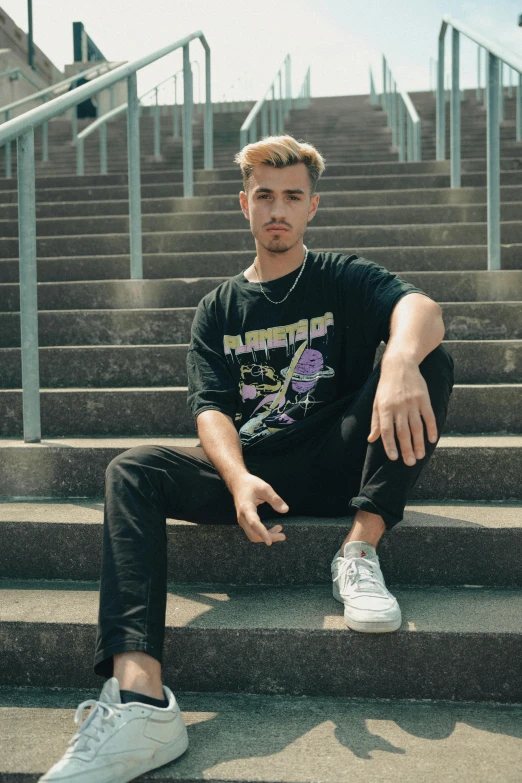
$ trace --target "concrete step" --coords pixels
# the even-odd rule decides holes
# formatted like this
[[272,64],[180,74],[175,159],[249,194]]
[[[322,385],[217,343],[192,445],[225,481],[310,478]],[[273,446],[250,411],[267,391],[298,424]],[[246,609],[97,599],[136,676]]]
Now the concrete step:
[[[439,189],[449,190],[449,175],[443,174],[415,175],[332,178],[324,177],[319,182],[318,193],[384,190]],[[64,185],[58,187],[50,185],[36,189],[37,200],[42,202],[57,201],[75,201],[124,199],[128,198],[128,190],[126,184],[113,185],[105,184],[88,186],[80,181],[76,186]],[[141,190],[143,198],[183,197],[183,184],[167,180],[167,182],[155,181],[149,182],[143,181]],[[239,180],[236,182],[196,183],[194,189],[196,197],[227,195],[237,196],[242,186]],[[462,175],[462,184],[464,188],[473,187],[486,188],[486,175],[485,171]],[[522,182],[522,175],[516,171],[506,171],[501,173],[501,186],[520,186]],[[14,204],[17,200],[16,191],[12,189],[2,189],[0,193],[0,202]]]
[[[483,223],[447,223],[434,225],[408,225],[394,226],[310,227],[304,237],[310,246],[335,250],[339,248],[365,248],[379,245],[392,247],[425,245],[429,246],[446,245],[485,245],[487,238],[487,225]],[[143,253],[185,252],[227,250],[252,250],[252,235],[246,224],[244,230],[204,231],[197,232],[197,246],[193,231],[144,233],[143,238]],[[37,241],[37,252],[39,257],[94,255],[121,255],[129,252],[129,239],[127,234],[102,234],[98,235],[86,235],[39,237]],[[502,222],[501,227],[501,237],[504,244],[521,243],[522,239],[522,221]],[[0,238],[0,258],[16,258],[18,250],[18,240],[13,238]]]
[[[405,587],[394,589],[404,615],[401,630],[392,634],[359,634],[345,628],[342,605],[333,599],[330,585],[267,586],[168,585],[163,673],[166,682],[172,681],[182,690],[304,695],[522,702],[522,627],[520,610],[521,588]],[[98,604],[97,582],[3,581],[0,614],[1,657],[0,684],[9,686],[37,684],[54,687],[99,687],[99,678],[92,671],[92,658],[84,652],[94,649]],[[346,677],[346,660],[355,675]],[[252,648],[262,652],[252,657]]]
[[[191,326],[195,311],[194,307],[160,309],[39,311],[39,346],[92,345],[164,345],[168,334],[169,343],[189,343]],[[522,339],[522,305],[518,302],[442,302],[442,306],[447,340],[499,340]],[[20,321],[18,312],[0,313],[0,347],[16,347],[20,345]]]
[[[120,388],[84,388],[40,389],[42,430],[46,437],[75,436],[150,436],[170,437],[195,434],[194,422],[186,404],[187,390],[184,386],[149,386]],[[522,384],[496,384],[455,384],[443,433],[522,433]],[[0,437],[19,437],[23,434],[21,390],[0,389]]]
[[[81,498],[103,496],[106,467],[112,459],[127,448],[142,444],[195,445],[197,441],[191,438],[140,437],[136,438],[52,438],[46,434],[41,444],[25,444],[18,439],[10,438],[0,440],[0,455],[3,468],[0,474],[0,497],[13,498]],[[410,501],[439,499],[472,501],[483,500],[521,500],[520,476],[522,469],[522,437],[518,435],[443,435],[433,455],[412,491]]]
[[[389,206],[384,210],[382,206],[362,207],[325,207],[319,210],[313,221],[312,227],[384,226],[405,225],[411,224],[428,225],[459,223],[487,223],[487,205],[456,205]],[[187,212],[176,214],[143,214],[142,225],[144,232],[170,232],[240,230],[246,228],[245,216],[237,209],[224,212]],[[37,222],[37,233],[38,237],[67,236],[74,234],[127,234],[129,230],[129,219],[127,215],[92,216],[85,216],[40,218]],[[522,215],[522,202],[504,203],[501,208],[501,218],[504,222],[520,220]],[[0,220],[0,235],[4,237],[18,237],[18,224],[10,219]]]
[[[441,161],[427,160],[416,162],[384,162],[349,164],[337,162],[330,154],[330,160],[335,161],[326,164],[326,176],[321,179],[336,177],[400,175],[429,174],[450,174],[450,160]],[[222,167],[209,170],[200,170],[195,173],[195,181],[202,182],[235,180],[240,181],[238,166],[230,166],[226,168]],[[461,168],[463,173],[487,171],[486,156],[464,161]],[[519,169],[519,166],[507,163],[507,167]],[[522,150],[522,143],[519,148]]]
[[[362,145],[355,139],[350,146],[343,148],[328,147],[330,155],[333,159],[340,160],[347,164],[397,163],[399,159],[398,150],[391,145],[391,133],[377,144],[366,143]],[[182,160],[181,149],[173,151],[167,148],[159,159],[152,158],[152,148],[148,155],[142,156],[141,169],[142,174],[154,174],[172,166],[179,167]],[[67,159],[61,159],[62,152],[57,152],[48,163],[37,163],[36,173],[43,176],[53,174],[67,176],[76,171],[76,158],[72,155]],[[513,169],[520,157],[520,144],[511,140],[514,135],[514,129],[510,128],[501,140],[501,157],[503,170]],[[476,158],[477,154],[485,158],[487,149],[486,135],[483,134],[475,139],[471,139],[461,148],[461,159],[463,163]],[[126,156],[114,161],[109,150],[108,174],[125,175],[128,169],[128,162]],[[214,156],[214,167],[221,168],[230,165],[237,151],[237,144],[226,153]],[[95,154],[84,166],[85,176],[101,176],[101,161]],[[425,161],[434,160],[436,155],[435,138],[431,140],[424,139],[422,155]],[[204,168],[203,148],[194,150],[194,164],[196,171]],[[324,148],[319,137],[315,141],[316,146]],[[313,142],[311,135],[307,133],[308,141]],[[13,167],[13,176],[16,176],[16,167]],[[450,149],[449,139],[446,147]]]
[[[43,388],[69,388],[73,387],[94,388],[102,387],[109,388],[169,386],[185,386],[187,382],[186,369],[187,345],[165,345],[137,345],[42,347],[39,352],[40,382]],[[461,384],[522,383],[522,340],[493,340],[489,341],[447,340],[443,343],[455,360],[455,382]],[[0,365],[2,369],[0,389],[21,389],[21,352],[19,348],[0,348]],[[378,361],[382,353],[383,343],[375,356]]]
[[[196,306],[202,297],[225,281],[226,277],[204,277],[200,278],[178,278],[155,280],[120,280],[38,283],[38,305],[40,310],[81,309],[130,309]],[[399,274],[407,281],[419,287],[435,300],[448,302],[457,301],[522,301],[522,270],[498,270],[494,271],[476,271],[404,272]],[[17,283],[0,283],[0,312],[13,312],[19,310],[19,287]]]
[[[475,204],[486,205],[486,194],[484,188],[464,188],[459,190],[425,189],[378,191],[325,193],[321,193],[321,207],[352,207],[418,205],[423,204]],[[172,198],[142,199],[142,210],[144,214],[158,213],[213,212],[232,211],[240,209],[237,195],[184,198]],[[89,201],[37,202],[36,210],[38,218],[59,217],[72,217],[86,215],[128,215],[128,200],[124,198],[119,200]],[[522,186],[504,186],[501,193],[502,202],[522,201]],[[18,209],[16,203],[0,203],[0,218],[7,220],[16,220]]]
[[[485,188],[437,189],[426,189],[350,192],[321,192],[320,211],[324,208],[398,206],[431,204],[450,205],[486,205],[487,198]],[[216,196],[185,198],[155,198],[142,199],[142,210],[144,214],[161,214],[195,212],[222,212],[239,210],[239,202],[237,194]],[[41,218],[51,218],[102,215],[128,215],[129,208],[127,197],[119,200],[37,202],[36,208],[37,216]],[[522,186],[504,186],[501,190],[501,199],[503,203],[522,202]],[[0,219],[13,220],[17,217],[17,204],[0,203]]]
[[[483,270],[487,268],[487,246],[467,245],[453,246],[443,245],[434,247],[418,246],[390,248],[385,246],[365,248],[357,252],[395,272],[401,272],[421,270],[430,271]],[[144,256],[144,278],[149,279],[185,277],[226,277],[241,272],[251,264],[253,257],[253,249],[241,251],[218,251],[148,254]],[[105,280],[126,279],[130,278],[130,260],[128,255],[60,256],[38,259],[37,273],[39,281],[44,282],[87,280]],[[501,264],[503,270],[522,268],[522,244],[502,245],[501,252]],[[19,262],[17,258],[0,260],[0,282],[11,283],[18,281]]]
[[[522,502],[459,503],[428,501],[408,505],[402,522],[386,535],[379,547],[379,558],[388,583],[407,585],[459,585],[522,586],[522,565],[519,555],[522,538]],[[287,517],[282,523],[287,539],[285,545],[271,548],[252,546],[239,526],[232,519],[230,525],[200,525],[180,520],[167,520],[168,580],[183,583],[199,583],[203,572],[207,581],[223,584],[330,584],[330,566],[333,554],[339,547],[351,522],[346,518]],[[101,568],[103,500],[79,500],[0,503],[0,568],[3,578],[61,580],[98,580]]]
[[[520,724],[522,709],[516,705],[472,704],[445,702],[425,703],[400,700],[392,702],[338,697],[267,696],[254,694],[186,693],[177,689],[176,682],[166,681],[175,693],[188,729],[190,750],[176,761],[140,778],[145,783],[195,782],[220,783],[233,780],[239,783],[350,783],[355,779],[364,779],[368,783],[404,783],[421,780],[425,783],[440,783],[442,767],[445,783],[492,783],[518,783],[520,771]],[[62,756],[69,740],[76,729],[73,710],[85,699],[98,699],[102,679],[88,689],[0,688],[0,730],[8,749],[0,762],[0,780],[4,783],[33,783]]]

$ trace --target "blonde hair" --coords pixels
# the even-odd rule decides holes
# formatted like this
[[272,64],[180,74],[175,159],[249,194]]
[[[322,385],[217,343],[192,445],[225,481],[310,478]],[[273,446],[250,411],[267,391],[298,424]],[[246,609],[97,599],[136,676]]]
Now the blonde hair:
[[257,142],[246,145],[235,157],[235,162],[239,164],[242,173],[245,192],[247,189],[250,177],[254,168],[262,163],[277,168],[281,168],[303,162],[307,168],[311,187],[311,194],[313,194],[318,180],[325,168],[324,157],[310,144],[298,141],[290,135],[277,135],[267,137]]

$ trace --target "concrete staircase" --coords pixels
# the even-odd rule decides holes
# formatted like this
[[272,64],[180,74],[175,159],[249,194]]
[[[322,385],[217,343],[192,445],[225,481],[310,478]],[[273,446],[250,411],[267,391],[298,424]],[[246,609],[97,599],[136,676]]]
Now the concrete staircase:
[[[359,252],[421,287],[442,305],[446,327],[445,344],[455,359],[456,382],[443,438],[414,491],[403,523],[384,539],[379,553],[386,578],[402,605],[404,624],[398,633],[371,637],[346,630],[340,605],[331,598],[329,564],[347,528],[346,519],[288,519],[286,543],[269,549],[252,545],[238,527],[204,527],[178,520],[168,520],[169,580],[164,676],[178,697],[190,727],[191,749],[183,759],[143,780],[342,783],[362,774],[366,781],[519,781],[522,773],[522,611],[522,145],[513,143],[514,101],[507,101],[502,134],[502,272],[486,271],[485,116],[470,94],[463,105],[463,189],[449,190],[449,163],[434,163],[433,95],[412,96],[425,122],[423,163],[399,164],[382,111],[362,96],[313,99],[309,111],[293,112],[287,131],[318,145],[327,158],[326,176],[320,181],[321,207],[305,241],[312,248]],[[169,140],[171,118],[163,116],[164,161],[150,160],[152,119],[142,121],[145,281],[130,281],[124,143],[107,176],[97,175],[97,141],[87,146],[87,176],[76,178],[66,123],[53,135],[56,152],[37,180],[38,250],[43,442],[35,446],[22,443],[15,183],[0,180],[0,519],[0,783],[32,782],[62,754],[74,728],[71,707],[99,692],[102,681],[92,673],[101,547],[104,468],[113,456],[136,443],[194,443],[194,430],[186,409],[185,356],[194,309],[201,296],[251,263],[254,242],[238,207],[239,176],[233,162],[242,115],[215,115],[217,170],[196,172],[196,198],[182,199],[179,140]],[[194,125],[196,161],[202,166],[200,118]],[[125,137],[123,120],[111,126],[109,145]]]

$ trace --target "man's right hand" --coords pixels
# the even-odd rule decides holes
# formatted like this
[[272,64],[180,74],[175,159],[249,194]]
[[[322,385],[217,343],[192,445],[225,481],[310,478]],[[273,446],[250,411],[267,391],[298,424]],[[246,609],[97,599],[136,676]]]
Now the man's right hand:
[[232,490],[238,522],[245,532],[250,541],[257,543],[264,542],[269,546],[275,542],[286,540],[286,536],[282,533],[282,525],[276,525],[268,530],[262,522],[257,512],[257,507],[264,502],[268,502],[274,510],[280,513],[286,513],[289,509],[287,505],[268,483],[251,474],[247,474],[236,482]]

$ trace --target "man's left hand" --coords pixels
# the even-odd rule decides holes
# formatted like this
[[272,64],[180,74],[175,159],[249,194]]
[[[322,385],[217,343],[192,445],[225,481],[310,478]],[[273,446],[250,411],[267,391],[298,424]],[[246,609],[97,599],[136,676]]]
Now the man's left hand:
[[399,354],[388,358],[383,356],[380,378],[374,401],[369,442],[373,442],[381,436],[386,453],[391,460],[396,460],[398,456],[395,438],[395,432],[399,441],[402,457],[407,465],[412,466],[416,464],[416,459],[422,459],[425,455],[425,445],[422,418],[425,423],[429,442],[437,442],[437,428],[435,416],[431,404],[428,388],[416,362],[410,358]]

